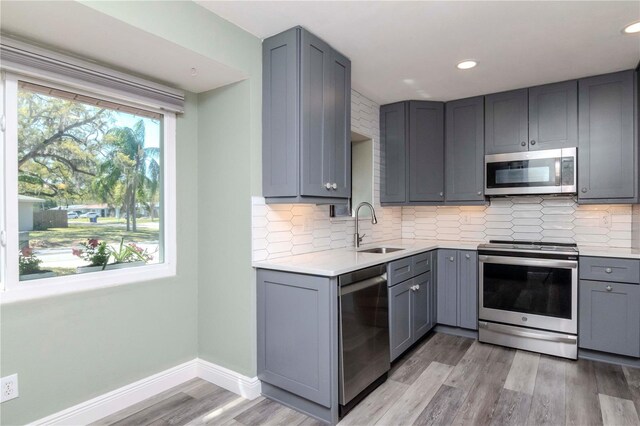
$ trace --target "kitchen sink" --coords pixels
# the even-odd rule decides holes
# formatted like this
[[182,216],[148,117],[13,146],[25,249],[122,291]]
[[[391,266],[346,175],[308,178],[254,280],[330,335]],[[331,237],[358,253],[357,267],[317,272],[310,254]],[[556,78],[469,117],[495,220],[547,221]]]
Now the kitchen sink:
[[358,250],[358,252],[369,253],[377,253],[384,254],[404,250],[403,248],[382,247],[377,247],[375,248],[366,249],[362,250]]

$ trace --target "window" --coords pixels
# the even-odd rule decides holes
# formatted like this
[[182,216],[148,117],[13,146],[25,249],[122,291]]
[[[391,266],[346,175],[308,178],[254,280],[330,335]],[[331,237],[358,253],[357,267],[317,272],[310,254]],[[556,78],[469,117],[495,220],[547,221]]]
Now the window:
[[1,252],[0,274],[4,290],[3,301],[14,299],[13,293],[34,296],[99,287],[155,278],[175,274],[175,114],[160,110],[28,77],[6,74],[3,84],[5,128],[3,162],[5,172],[0,195],[5,197],[0,221],[4,213],[6,241]]

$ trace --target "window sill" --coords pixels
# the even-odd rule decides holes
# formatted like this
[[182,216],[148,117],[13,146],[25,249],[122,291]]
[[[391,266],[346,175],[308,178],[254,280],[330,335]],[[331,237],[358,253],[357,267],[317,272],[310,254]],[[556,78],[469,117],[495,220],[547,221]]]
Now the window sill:
[[23,281],[15,287],[0,293],[0,304],[4,305],[12,303],[23,302],[57,296],[107,288],[164,278],[172,277],[176,275],[175,265],[168,263],[144,266],[127,269],[94,272],[75,275],[47,278],[42,279],[31,282]]

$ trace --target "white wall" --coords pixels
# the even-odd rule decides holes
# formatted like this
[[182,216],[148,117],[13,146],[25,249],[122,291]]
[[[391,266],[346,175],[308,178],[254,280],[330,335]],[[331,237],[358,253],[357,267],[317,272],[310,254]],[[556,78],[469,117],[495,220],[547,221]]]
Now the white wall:
[[33,204],[28,202],[19,202],[19,231],[28,231],[33,230]]

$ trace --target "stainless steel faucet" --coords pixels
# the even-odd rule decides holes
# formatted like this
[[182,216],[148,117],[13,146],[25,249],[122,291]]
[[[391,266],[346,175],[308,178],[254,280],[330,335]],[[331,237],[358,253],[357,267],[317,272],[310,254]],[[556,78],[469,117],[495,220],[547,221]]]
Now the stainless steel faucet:
[[356,248],[359,248],[360,244],[366,233],[361,236],[359,234],[359,212],[360,208],[366,205],[370,208],[372,216],[371,221],[372,224],[377,224],[377,220],[374,208],[370,203],[366,202],[361,202],[357,207],[355,213],[355,226],[354,243]]

